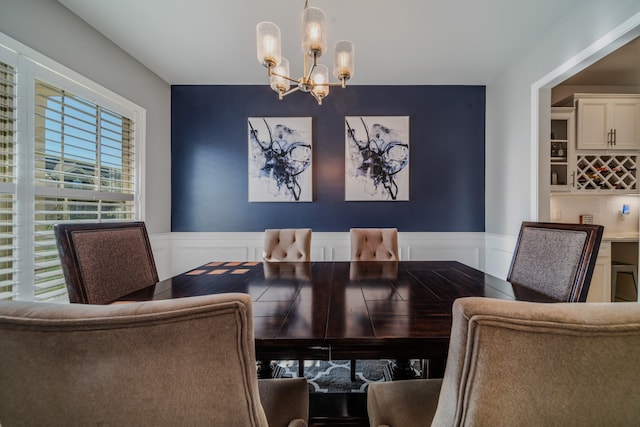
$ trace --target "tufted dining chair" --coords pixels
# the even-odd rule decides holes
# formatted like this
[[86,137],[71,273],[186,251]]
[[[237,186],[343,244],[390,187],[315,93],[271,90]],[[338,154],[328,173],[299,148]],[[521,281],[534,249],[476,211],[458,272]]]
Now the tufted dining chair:
[[302,229],[266,229],[264,233],[264,245],[263,260],[270,262],[306,262],[310,261],[310,250],[312,230],[307,227]]
[[368,414],[372,427],[457,426],[499,427],[504,426],[637,426],[640,418],[640,362],[640,303],[595,303],[591,304],[557,303],[552,304],[501,300],[479,297],[457,299],[453,305],[453,321],[444,379],[424,379],[370,383],[368,390]]
[[116,426],[206,426],[305,427],[308,422],[308,386],[305,378],[257,380],[252,303],[247,294],[230,293],[158,301],[111,305],[59,304],[0,300],[0,365],[11,368],[0,370],[0,421],[3,426],[70,426],[107,425]]
[[350,228],[351,254],[350,261],[399,261],[398,246],[398,230],[395,228]]
[[70,303],[107,304],[121,297],[133,292],[153,285],[158,282],[158,276],[146,228],[144,222],[118,222],[114,223],[61,223],[54,226],[58,251],[68,291]]
[[[534,222],[522,222],[507,280],[513,284],[518,299],[527,299],[527,293],[540,294],[551,301],[562,302],[582,302],[586,301],[604,229],[602,225]],[[541,299],[536,295],[536,301]]]

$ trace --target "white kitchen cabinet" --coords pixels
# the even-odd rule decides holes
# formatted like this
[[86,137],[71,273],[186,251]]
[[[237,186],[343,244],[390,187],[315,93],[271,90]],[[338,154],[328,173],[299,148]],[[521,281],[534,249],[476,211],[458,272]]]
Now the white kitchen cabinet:
[[577,150],[600,150],[604,149],[625,150],[635,150],[640,149],[640,96],[623,94],[616,95],[604,94],[575,94],[577,109]]
[[592,278],[586,302],[611,302],[611,241],[607,240],[603,240],[601,243]]

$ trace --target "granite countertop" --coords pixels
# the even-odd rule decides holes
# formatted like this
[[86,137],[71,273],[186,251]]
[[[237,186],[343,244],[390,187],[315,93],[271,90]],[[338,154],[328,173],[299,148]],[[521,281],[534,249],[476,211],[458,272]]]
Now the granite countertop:
[[618,242],[637,242],[639,239],[639,232],[613,232],[607,233],[605,229],[603,236],[603,240],[613,241]]

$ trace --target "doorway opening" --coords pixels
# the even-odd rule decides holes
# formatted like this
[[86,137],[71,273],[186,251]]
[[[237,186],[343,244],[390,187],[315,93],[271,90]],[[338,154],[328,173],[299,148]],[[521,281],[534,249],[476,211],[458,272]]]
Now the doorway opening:
[[[578,199],[563,198],[563,194],[552,196],[553,171],[549,146],[551,131],[551,116],[552,106],[573,93],[581,93],[594,92],[588,88],[590,84],[599,85],[597,92],[604,93],[640,93],[640,54],[633,55],[633,64],[638,64],[633,78],[639,78],[638,83],[625,82],[626,86],[618,81],[609,84],[600,76],[600,83],[593,83],[595,72],[600,72],[607,62],[617,57],[622,58],[625,51],[629,52],[636,48],[640,50],[640,14],[637,14],[532,85],[531,100],[532,121],[531,136],[532,169],[534,176],[532,180],[532,216],[541,221],[568,222],[577,222],[577,215],[573,215],[575,209],[568,209],[571,213],[568,218],[561,215],[564,211],[555,207],[559,203],[572,203]],[[637,250],[639,244],[637,240],[631,244],[635,246],[634,257],[636,272],[640,261]],[[603,274],[611,275],[610,265],[609,264]],[[640,224],[634,222],[633,227],[638,230]],[[634,300],[638,300],[638,292],[636,287]],[[587,78],[593,79],[588,84]],[[639,195],[632,196],[637,200]],[[603,203],[611,203],[610,199]],[[612,300],[617,299],[612,294]]]

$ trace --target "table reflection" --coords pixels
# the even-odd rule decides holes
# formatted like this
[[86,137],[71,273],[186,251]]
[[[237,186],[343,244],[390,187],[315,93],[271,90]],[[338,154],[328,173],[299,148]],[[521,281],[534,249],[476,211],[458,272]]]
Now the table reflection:
[[349,274],[350,280],[361,280],[374,279],[387,280],[396,280],[398,273],[398,261],[382,261],[378,262],[358,261],[352,261],[350,264],[350,272]]
[[263,262],[264,274],[265,279],[282,279],[309,280],[311,279],[311,262]]

